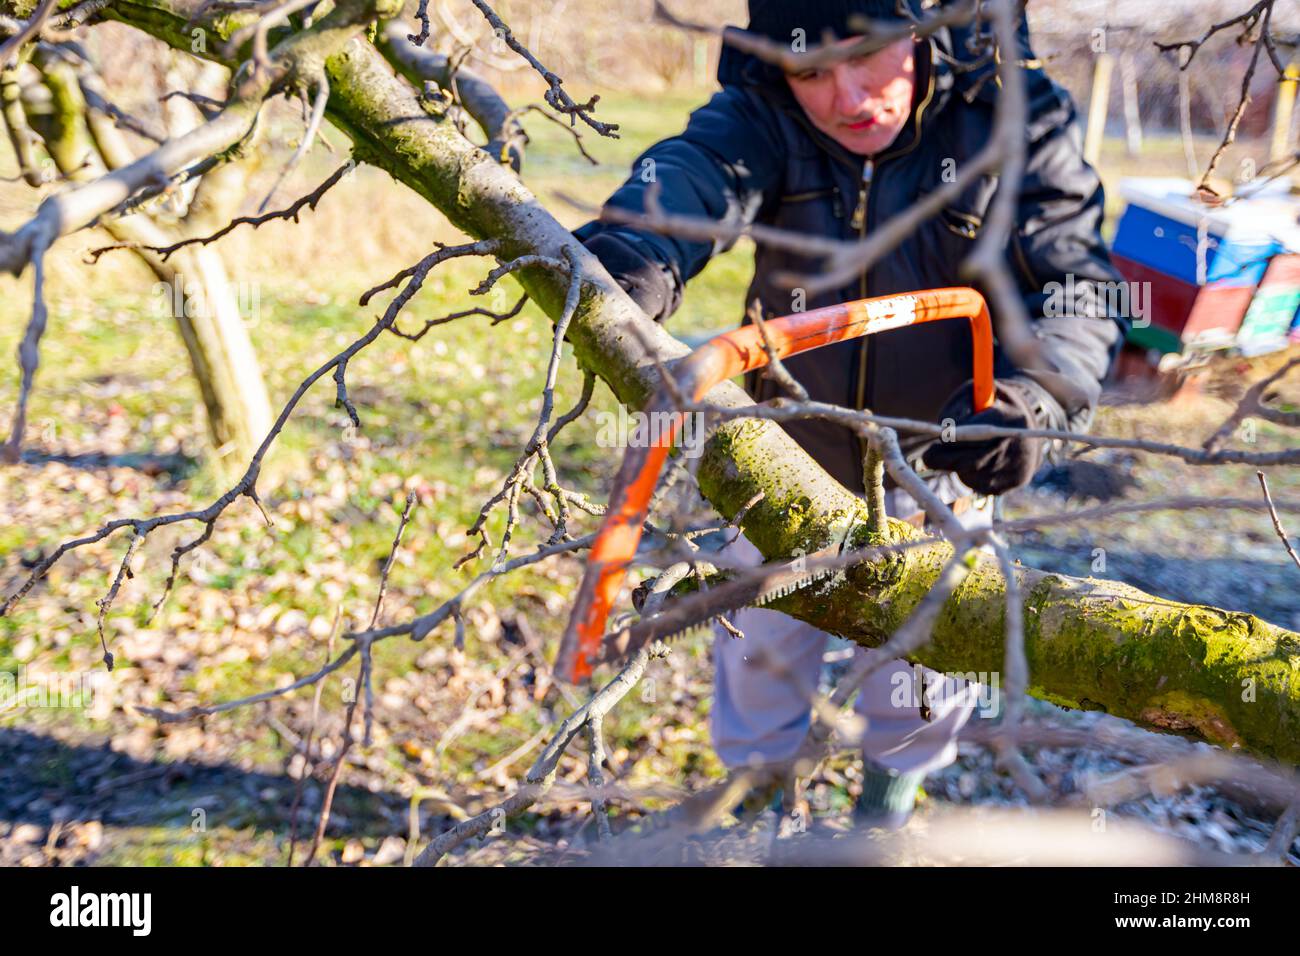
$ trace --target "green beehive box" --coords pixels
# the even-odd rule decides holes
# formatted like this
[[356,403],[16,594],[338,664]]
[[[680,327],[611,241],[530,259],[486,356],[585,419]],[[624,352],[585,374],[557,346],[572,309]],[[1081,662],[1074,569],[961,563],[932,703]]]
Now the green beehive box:
[[1288,344],[1288,333],[1300,305],[1300,255],[1278,255],[1273,258],[1243,320],[1237,338],[1237,346],[1243,355],[1257,355],[1283,348]]

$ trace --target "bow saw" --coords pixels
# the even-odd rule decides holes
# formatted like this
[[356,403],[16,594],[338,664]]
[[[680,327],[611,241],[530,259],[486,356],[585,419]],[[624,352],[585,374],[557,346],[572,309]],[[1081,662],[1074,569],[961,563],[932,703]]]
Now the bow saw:
[[[654,488],[682,426],[685,414],[677,407],[680,396],[697,403],[714,385],[770,363],[762,333],[756,325],[746,325],[711,339],[673,366],[671,383],[662,382],[645,409],[651,420],[666,421],[669,426],[636,447],[628,447],[618,472],[606,514],[591,548],[575,604],[560,646],[556,671],[574,683],[590,677],[595,663],[621,656],[651,640],[672,637],[698,627],[727,608],[764,603],[805,585],[816,573],[777,570],[771,575],[730,582],[678,602],[654,616],[623,629],[606,641],[605,624],[638,547]],[[933,321],[968,319],[973,346],[973,404],[976,412],[990,407],[994,396],[992,328],[985,299],[973,289],[958,287],[863,299],[764,321],[772,352],[781,359],[845,340]]]

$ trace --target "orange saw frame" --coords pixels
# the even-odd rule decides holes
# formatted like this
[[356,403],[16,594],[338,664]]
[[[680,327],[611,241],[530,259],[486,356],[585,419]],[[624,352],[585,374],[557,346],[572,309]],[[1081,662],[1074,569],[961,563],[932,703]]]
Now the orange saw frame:
[[[675,389],[662,384],[646,408],[648,422],[667,421],[668,427],[626,451],[603,523],[591,549],[579,592],[560,649],[556,671],[574,683],[590,676],[603,639],[606,620],[637,549],[653,492],[683,422],[683,413],[676,408],[676,395],[697,403],[714,386],[737,375],[768,365],[762,334],[755,325],[746,325],[711,339],[674,366]],[[990,407],[994,397],[992,328],[986,302],[974,289],[959,287],[864,299],[764,321],[773,352],[781,359],[840,341],[932,321],[968,318],[973,344],[973,404],[976,412]]]

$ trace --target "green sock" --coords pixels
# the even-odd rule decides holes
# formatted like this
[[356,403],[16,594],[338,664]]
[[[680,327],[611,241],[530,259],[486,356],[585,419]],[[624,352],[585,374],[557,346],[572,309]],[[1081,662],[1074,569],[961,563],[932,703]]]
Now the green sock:
[[880,766],[868,761],[864,763],[863,789],[857,803],[857,813],[862,816],[908,815],[914,807],[918,790],[926,775],[924,772],[901,772]]

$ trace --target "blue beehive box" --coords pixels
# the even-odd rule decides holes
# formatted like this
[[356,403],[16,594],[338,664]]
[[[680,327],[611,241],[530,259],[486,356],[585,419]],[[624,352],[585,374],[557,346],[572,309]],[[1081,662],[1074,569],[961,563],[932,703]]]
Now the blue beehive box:
[[[1195,185],[1188,180],[1175,178],[1135,178],[1122,180],[1119,191],[1127,202],[1111,249],[1127,280],[1148,285],[1137,298],[1148,304],[1152,331],[1176,335],[1187,348],[1238,346],[1254,351],[1271,347],[1278,338],[1271,326],[1267,336],[1248,336],[1252,341],[1236,341],[1258,288],[1275,256],[1300,251],[1300,205],[1289,193],[1289,184],[1283,181],[1243,187],[1230,202],[1214,207],[1195,199]],[[1147,330],[1135,323],[1132,341]]]
[[1185,179],[1146,178],[1122,180],[1120,193],[1128,203],[1114,238],[1113,251],[1170,277],[1199,286],[1220,282],[1235,285],[1257,285],[1262,278],[1272,255],[1286,250],[1286,240],[1278,234],[1295,229],[1295,207],[1282,197],[1262,196],[1258,199],[1244,199],[1222,207],[1209,207],[1192,198],[1193,184]]

